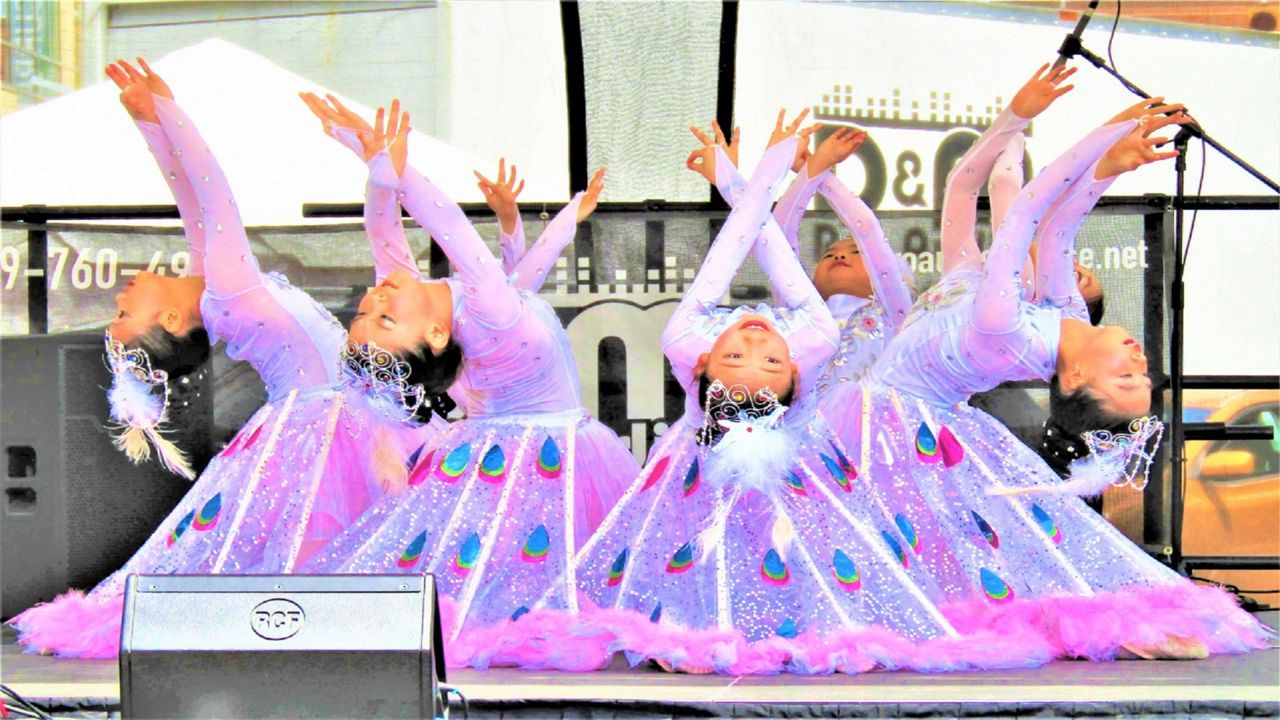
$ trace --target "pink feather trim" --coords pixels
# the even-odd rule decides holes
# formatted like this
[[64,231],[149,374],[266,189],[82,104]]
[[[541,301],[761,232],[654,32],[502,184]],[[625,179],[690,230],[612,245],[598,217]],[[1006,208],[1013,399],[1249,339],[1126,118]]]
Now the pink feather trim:
[[1234,654],[1267,647],[1274,633],[1239,607],[1233,596],[1217,588],[1182,581],[1173,585],[1134,588],[1085,596],[1077,595],[1020,599],[1000,606],[981,601],[950,605],[942,611],[960,632],[1004,631],[1039,634],[1052,644],[1055,657],[1113,661],[1125,645],[1159,645],[1171,635],[1201,641],[1211,654]]
[[[1170,586],[1133,589],[1092,595],[1020,599],[998,606],[982,601],[951,605],[943,610],[962,636],[913,641],[881,627],[802,633],[793,640],[776,636],[752,644],[735,630],[691,629],[666,620],[654,623],[643,613],[585,607],[577,617],[558,610],[538,610],[487,628],[463,631],[456,640],[445,642],[449,666],[479,667],[513,666],[541,670],[589,671],[606,667],[615,653],[622,653],[632,665],[651,659],[667,661],[677,668],[709,668],[723,674],[823,674],[905,669],[928,672],[1034,667],[1058,658],[1114,659],[1125,645],[1159,645],[1169,635],[1198,640],[1213,654],[1236,653],[1267,647],[1274,634],[1238,607],[1233,597],[1219,590],[1186,582]],[[447,639],[455,616],[452,601],[441,598]]]
[[49,602],[37,605],[12,618],[8,623],[18,631],[18,641],[25,652],[48,654],[70,658],[109,659],[118,657],[124,597],[119,595],[102,601],[77,590],[70,590]]

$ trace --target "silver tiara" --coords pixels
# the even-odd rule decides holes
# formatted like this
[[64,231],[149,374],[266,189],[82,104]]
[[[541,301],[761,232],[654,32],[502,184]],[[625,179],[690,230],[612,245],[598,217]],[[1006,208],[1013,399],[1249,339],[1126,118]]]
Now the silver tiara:
[[780,407],[786,409],[780,404],[777,394],[767,386],[753,393],[745,385],[737,384],[728,387],[720,380],[716,379],[709,384],[703,409],[704,422],[700,432],[700,442],[706,445],[713,444],[732,423],[744,422],[769,416]]
[[128,373],[138,380],[150,386],[158,386],[165,385],[168,380],[168,374],[165,370],[153,369],[150,357],[142,347],[134,348],[129,348],[123,343],[114,339],[108,329],[104,336],[106,362],[113,375],[117,376],[123,373]]
[[739,422],[768,415],[780,405],[778,397],[772,389],[765,387],[753,393],[744,385],[738,384],[727,386],[721,381],[717,379],[712,381],[708,389],[704,412],[706,425],[717,424],[721,421],[730,422]]
[[1096,460],[1104,464],[1115,477],[1112,484],[1118,486],[1129,485],[1138,490],[1144,489],[1148,482],[1151,465],[1157,453],[1163,433],[1164,423],[1154,416],[1136,418],[1129,424],[1127,433],[1115,433],[1105,430],[1097,430],[1084,433],[1083,440]]
[[363,394],[378,410],[391,419],[403,422],[412,422],[418,410],[424,406],[431,407],[423,385],[409,383],[410,365],[374,343],[359,344],[349,341],[340,354],[340,362],[344,385]]

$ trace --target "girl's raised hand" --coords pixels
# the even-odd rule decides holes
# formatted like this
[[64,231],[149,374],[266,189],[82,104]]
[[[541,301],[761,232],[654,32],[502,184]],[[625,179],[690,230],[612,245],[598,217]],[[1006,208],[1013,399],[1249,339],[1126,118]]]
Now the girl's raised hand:
[[154,123],[159,122],[154,103],[154,95],[143,75],[126,62],[121,60],[106,67],[105,74],[120,88],[119,100],[132,119]]
[[127,62],[121,61],[126,68],[128,70],[139,75],[148,88],[154,95],[170,99],[174,98],[172,91],[167,84],[158,74],[154,72],[145,59],[137,56],[136,60],[141,68],[141,73],[134,69]]
[[305,91],[297,93],[299,97],[313,114],[322,122],[322,129],[326,134],[330,133],[332,127],[337,124],[337,113],[331,106],[314,93]]
[[1098,162],[1095,178],[1100,180],[1119,175],[1147,164],[1176,157],[1179,153],[1176,149],[1160,152],[1156,148],[1171,142],[1171,137],[1149,137],[1152,133],[1171,124],[1182,124],[1192,121],[1183,113],[1179,112],[1172,115],[1157,115],[1143,117],[1132,131],[1115,143]]
[[517,198],[524,188],[524,180],[517,181],[517,168],[515,164],[511,165],[509,178],[506,169],[505,158],[500,158],[496,183],[490,180],[478,171],[473,171],[478,180],[478,186],[485,197],[486,202],[502,224],[504,232],[513,232],[518,218]]
[[808,114],[809,109],[805,107],[790,124],[785,125],[785,109],[780,110],[768,143],[769,148],[794,135],[799,138],[796,149],[796,154],[791,167],[793,171],[797,171],[803,166],[810,156],[808,142],[811,135],[822,127],[820,123],[815,123],[807,127],[800,127]]
[[334,137],[335,128],[344,128],[352,131],[361,143],[361,154],[366,163],[379,152],[385,149],[384,138],[375,135],[373,129],[367,121],[345,106],[333,94],[327,94],[324,100],[312,92],[300,92],[299,96],[311,111],[322,122],[322,129],[326,135]]
[[602,167],[594,174],[579,205],[577,216],[577,222],[581,222],[588,218],[594,211],[597,207],[600,196],[604,188],[604,180],[606,169]]
[[1163,96],[1142,99],[1125,109],[1110,119],[1106,124],[1110,124],[1157,115],[1167,115],[1180,112],[1186,113],[1183,104],[1165,104]]
[[775,122],[775,126],[770,136],[767,147],[771,147],[796,134],[809,111],[806,107],[790,124],[786,124],[785,119],[785,109],[780,109]]
[[733,128],[730,139],[726,140],[726,136],[722,131],[717,120],[713,119],[711,123],[715,138],[716,144],[723,148],[726,155],[735,168],[738,164],[740,143],[740,128]]
[[[408,112],[401,113],[398,98],[392,101],[389,115],[382,107],[378,109],[373,130],[376,139],[384,142],[384,146],[389,153],[397,176],[402,176],[407,162],[407,152],[408,136],[410,129],[410,116]],[[386,124],[384,130],[384,117]]]
[[1076,68],[1063,66],[1052,68],[1047,63],[1040,67],[1032,77],[1019,90],[1010,102],[1010,108],[1020,117],[1026,119],[1033,118],[1049,107],[1055,100],[1073,89],[1074,85],[1060,85],[1068,78],[1076,72]]
[[716,157],[715,146],[711,138],[695,126],[690,126],[690,131],[698,140],[703,145],[693,150],[686,159],[686,168],[701,175],[710,183],[714,184],[716,175],[715,166]]
[[867,132],[856,128],[844,127],[838,129],[821,143],[808,162],[808,173],[810,177],[815,177],[850,157],[867,138]]

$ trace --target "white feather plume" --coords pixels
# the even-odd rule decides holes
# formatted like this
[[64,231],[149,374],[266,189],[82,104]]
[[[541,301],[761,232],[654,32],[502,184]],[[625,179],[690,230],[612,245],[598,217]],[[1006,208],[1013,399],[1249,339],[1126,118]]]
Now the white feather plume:
[[1063,482],[1036,486],[990,488],[986,494],[993,496],[1009,496],[1043,494],[1068,495],[1083,497],[1096,497],[1123,477],[1123,469],[1094,455],[1088,455],[1070,462],[1068,477]]
[[149,460],[153,447],[161,464],[169,471],[191,480],[195,475],[189,459],[181,449],[163,435],[160,426],[167,418],[167,386],[147,383],[128,370],[115,372],[108,396],[110,418],[115,421],[113,442],[135,465]]
[[771,497],[784,485],[786,475],[794,464],[796,457],[796,442],[789,432],[778,427],[786,407],[779,406],[763,417],[740,420],[718,420],[719,425],[726,430],[708,455],[705,464],[707,482],[720,486],[731,486],[745,490],[757,490]]
[[160,462],[168,471],[181,476],[188,480],[194,480],[195,474],[188,457],[177,445],[163,436],[157,427],[147,430],[146,434],[151,443],[155,447]]
[[122,425],[136,428],[152,426],[162,421],[166,410],[164,392],[155,392],[155,386],[142,381],[130,372],[125,371],[114,374],[114,379],[108,393],[109,408],[111,418]]

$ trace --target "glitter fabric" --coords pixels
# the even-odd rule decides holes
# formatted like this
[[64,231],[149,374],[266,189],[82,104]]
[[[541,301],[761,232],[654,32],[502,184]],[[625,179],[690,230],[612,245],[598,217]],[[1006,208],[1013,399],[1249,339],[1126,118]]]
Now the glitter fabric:
[[[874,493],[873,503],[897,520],[905,561],[925,570],[934,582],[921,584],[957,629],[965,633],[1001,629],[1040,633],[1057,655],[1110,659],[1127,645],[1157,645],[1173,635],[1199,642],[1211,652],[1236,652],[1263,645],[1266,635],[1258,624],[1212,589],[1197,587],[1146,554],[1077,498],[1046,494],[999,497],[988,491],[1061,483],[1055,472],[992,417],[964,403],[969,395],[1010,379],[1050,378],[1055,370],[1061,309],[1024,300],[1018,290],[1021,265],[1042,215],[1051,214],[1044,227],[1050,234],[1077,221],[1109,181],[1093,181],[1095,160],[1134,125],[1123,123],[1099,129],[1036,177],[1010,209],[984,269],[962,263],[922,297],[912,317],[871,372],[859,385],[837,389],[842,414],[828,414],[846,445],[853,448],[859,476]],[[1058,271],[1071,274],[1069,262]]]
[[[1011,108],[1005,108],[949,171],[943,199],[941,236],[942,272],[944,276],[961,269],[982,269],[983,257],[977,238],[977,197],[984,183],[988,183],[991,206],[991,227],[1000,228],[1021,187],[1023,167],[1023,131],[1030,121],[1017,115]],[[1019,260],[1019,272],[1023,269],[1021,263],[1026,253]]]
[[[963,643],[963,639],[929,599],[938,593],[920,586],[931,578],[900,559],[900,530],[870,499],[863,482],[855,480],[820,418],[790,429],[800,446],[791,471],[772,492],[742,490],[697,476],[705,470],[705,450],[692,437],[702,418],[686,416],[655,447],[647,466],[579,555],[574,570],[580,590],[591,602],[582,612],[586,626],[616,634],[612,648],[624,652],[633,663],[648,658],[724,672],[857,672],[876,667],[913,667],[923,669],[921,645]],[[1035,665],[1049,657],[1037,643],[1019,647],[1000,660],[1001,666]],[[990,667],[977,652],[957,667]],[[891,640],[879,646],[873,636]]]
[[[190,491],[133,557],[86,595],[74,591],[20,614],[12,622],[25,649],[77,657],[113,657],[118,651],[123,587],[128,574],[288,573],[363,512],[380,491],[371,478],[368,435],[385,431],[405,450],[422,443],[432,430],[384,424],[355,398],[339,389],[338,355],[347,335],[329,312],[277,273],[261,273],[252,255],[224,175],[192,124],[171,100],[155,98],[161,126],[145,125],[144,133],[162,167],[175,167],[169,175],[206,288],[199,307],[210,337],[225,340],[228,356],[249,362],[267,384],[268,400],[197,478]],[[208,177],[208,182],[190,183],[195,176]],[[204,227],[216,228],[206,239]]]
[[504,273],[456,204],[410,168],[399,182],[383,153],[371,160],[371,184],[392,188],[413,217],[439,241],[458,273],[446,281],[453,296],[453,337],[463,349],[462,376],[454,392],[467,414],[421,451],[402,495],[385,498],[317,554],[306,570],[313,572],[376,573],[433,573],[450,613],[445,645],[450,665],[482,665],[513,639],[504,629],[530,611],[544,595],[548,606],[576,611],[577,595],[567,562],[637,474],[637,462],[615,434],[585,412],[569,339],[552,307],[533,292],[573,235],[580,198],[575,198],[518,260],[511,274]]

